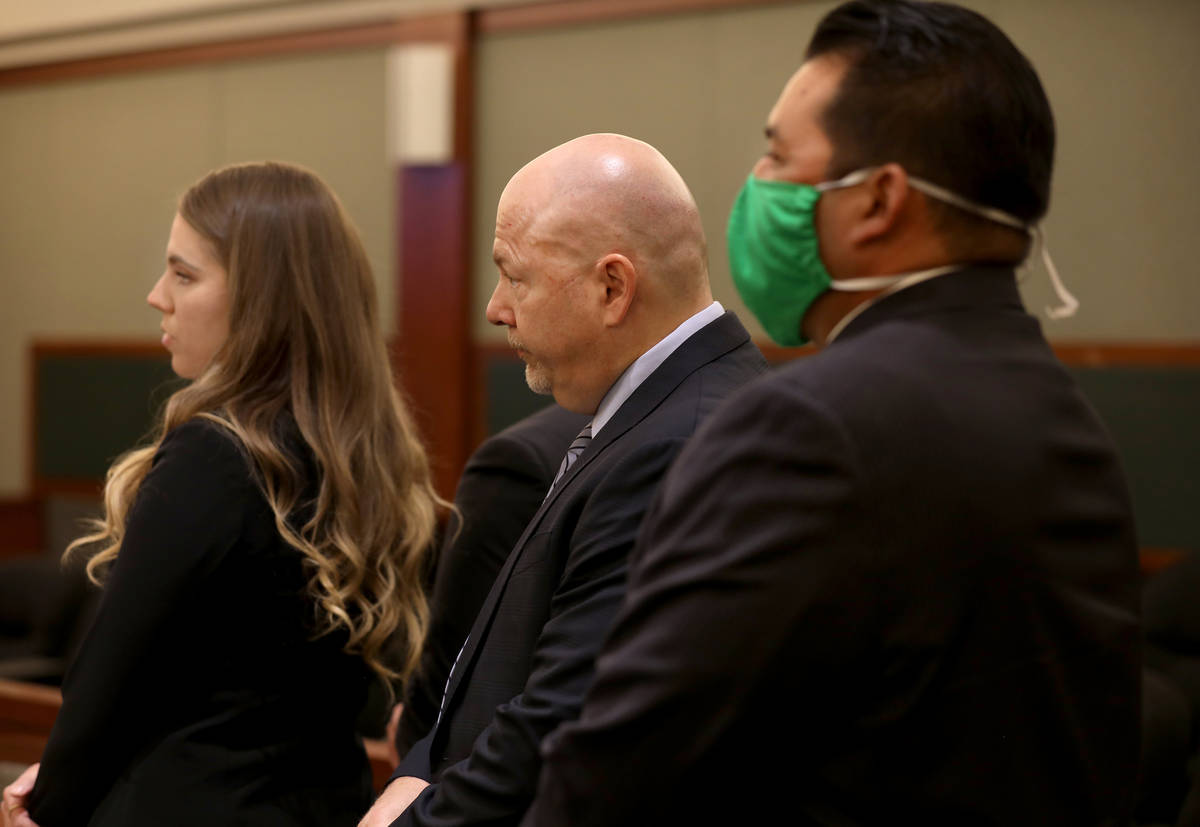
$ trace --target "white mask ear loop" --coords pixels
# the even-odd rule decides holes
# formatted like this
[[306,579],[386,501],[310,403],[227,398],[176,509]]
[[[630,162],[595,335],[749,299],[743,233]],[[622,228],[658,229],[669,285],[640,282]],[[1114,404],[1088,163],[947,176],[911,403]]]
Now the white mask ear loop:
[[1044,230],[1039,226],[1032,229],[1031,233],[1035,243],[1039,248],[1052,285],[1060,302],[1058,307],[1047,306],[1045,310],[1049,317],[1056,320],[1073,316],[1079,307],[1079,302],[1067,289],[1061,280],[1048,251],[1046,244]]
[[[1048,317],[1056,320],[1073,316],[1079,306],[1079,302],[1065,287],[1054,265],[1047,248],[1043,229],[1039,226],[1029,227],[1018,219],[1002,211],[975,203],[937,185],[910,175],[909,182],[911,186],[933,197],[993,221],[1027,232],[1035,245],[1039,248],[1053,288],[1060,302],[1058,307],[1045,307]],[[1028,260],[1023,267],[1028,266]]]

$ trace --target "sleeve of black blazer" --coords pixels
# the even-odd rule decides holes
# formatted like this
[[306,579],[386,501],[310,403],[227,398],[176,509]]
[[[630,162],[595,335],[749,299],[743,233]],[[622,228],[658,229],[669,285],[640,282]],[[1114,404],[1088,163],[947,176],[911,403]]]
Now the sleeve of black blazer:
[[475,823],[516,823],[532,799],[541,765],[539,750],[542,739],[564,721],[575,718],[593,674],[594,660],[624,595],[628,557],[645,512],[667,467],[683,445],[682,438],[646,443],[609,468],[589,496],[571,533],[569,556],[551,601],[550,615],[535,647],[530,676],[521,693],[496,709],[492,722],[479,736],[469,757],[444,771],[438,783],[428,787],[392,825],[401,826],[445,827]]
[[396,733],[396,748],[401,757],[434,726],[449,670],[504,561],[545,496],[562,457],[587,418],[552,405],[484,442],[473,454],[458,483],[455,502],[462,523],[452,520],[441,550],[431,604],[430,631],[417,676],[406,687],[403,710]]
[[233,547],[241,533],[245,509],[238,504],[256,495],[246,458],[220,426],[194,419],[174,429],[163,442],[128,514],[122,547],[106,582],[97,616],[63,684],[64,700],[43,755],[40,773],[31,797],[30,814],[41,827],[63,827],[87,823],[95,807],[168,716],[185,675],[163,666],[179,627],[192,621],[183,616],[194,609],[192,589]]
[[[547,739],[538,794],[522,825],[591,825],[674,824],[669,806],[677,780],[697,755],[718,756],[741,708],[770,696],[756,691],[776,663],[812,676],[815,693],[856,645],[847,629],[868,624],[856,605],[844,605],[854,569],[840,566],[838,548],[862,546],[851,525],[870,522],[857,516],[858,460],[847,436],[816,400],[797,398],[782,404],[758,386],[724,407],[695,435],[666,480],[639,539],[631,569],[627,598],[597,664],[596,677],[578,720],[567,724]],[[816,730],[826,705],[795,697],[790,703]],[[729,754],[731,765],[774,760],[761,755]]]

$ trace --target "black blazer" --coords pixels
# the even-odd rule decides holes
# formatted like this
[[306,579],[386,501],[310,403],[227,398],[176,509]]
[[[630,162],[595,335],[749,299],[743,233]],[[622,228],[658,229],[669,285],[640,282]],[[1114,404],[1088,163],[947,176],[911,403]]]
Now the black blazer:
[[393,824],[449,825],[469,822],[516,823],[533,795],[540,766],[540,739],[563,721],[574,718],[592,676],[593,660],[625,591],[627,559],[642,518],[663,473],[700,422],[726,395],[765,370],[765,362],[737,318],[728,312],[693,335],[634,391],[541,505],[510,554],[478,616],[451,679],[442,717],[433,732],[412,749],[396,773],[435,781]]
[[170,825],[353,825],[372,801],[370,770],[354,724],[369,678],[362,660],[342,653],[343,636],[334,634],[310,641],[312,610],[299,553],[284,543],[241,449],[221,426],[194,419],[174,429],[162,443],[127,520],[123,546],[104,589],[98,614],[63,685],[63,703],[45,750],[37,783],[30,797],[30,814],[41,827],[91,824],[130,827]]
[[458,516],[449,522],[438,561],[432,599],[430,627],[418,672],[406,687],[403,710],[396,733],[397,753],[404,756],[413,744],[432,729],[451,667],[503,563],[546,494],[569,445],[590,419],[552,404],[484,441],[470,458],[458,482],[455,499]]
[[1139,637],[1136,546],[1126,486],[1109,436],[1022,306],[1011,269],[975,268],[912,286],[868,307],[823,353],[794,362],[740,392],[701,428],[664,483],[635,551],[627,599],[606,646],[581,717],[546,740],[543,776],[526,825],[757,824],[842,825],[1105,825],[1126,823],[1138,759]]

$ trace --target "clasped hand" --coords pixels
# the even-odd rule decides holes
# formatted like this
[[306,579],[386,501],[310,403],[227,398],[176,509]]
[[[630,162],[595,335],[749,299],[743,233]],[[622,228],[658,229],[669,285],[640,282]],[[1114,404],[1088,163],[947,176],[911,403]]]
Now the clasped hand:
[[27,800],[36,780],[40,764],[34,764],[29,767],[13,782],[3,790],[3,821],[4,827],[37,827],[36,823],[31,819],[26,808]]

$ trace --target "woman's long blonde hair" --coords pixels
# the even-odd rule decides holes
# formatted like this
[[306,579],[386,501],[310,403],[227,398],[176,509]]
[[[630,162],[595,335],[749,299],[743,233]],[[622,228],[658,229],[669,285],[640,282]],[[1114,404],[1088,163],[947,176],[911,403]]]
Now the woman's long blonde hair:
[[[96,582],[120,552],[127,514],[159,446],[169,431],[192,418],[207,418],[227,428],[248,451],[281,536],[304,556],[310,595],[316,600],[315,635],[345,630],[347,652],[360,653],[371,668],[385,678],[406,677],[416,665],[429,616],[421,582],[441,500],[432,488],[427,458],[406,404],[395,388],[379,321],[373,277],[361,240],[333,193],[311,172],[278,162],[230,166],[208,174],[182,196],[178,214],[209,243],[227,272],[230,297],[230,335],[201,375],[169,398],[153,444],[127,453],[110,467],[104,491],[105,517],[94,525],[97,531],[72,543],[66,553],[84,545],[104,544],[88,563],[88,573]],[[319,479],[314,503],[303,459],[286,448],[287,431],[297,432],[312,454]],[[384,648],[395,633],[406,645],[399,673],[384,662]]]

